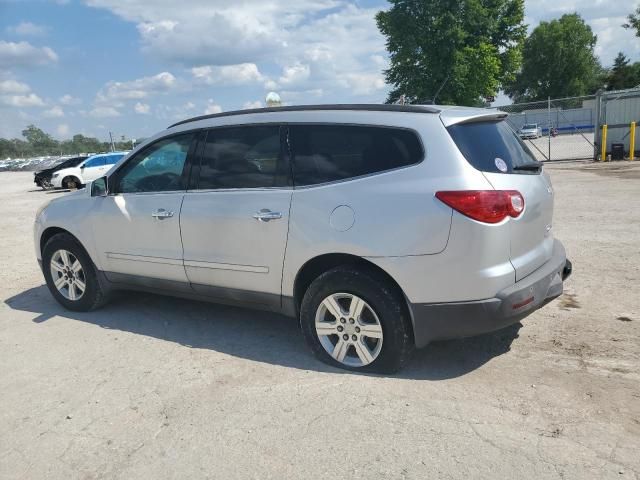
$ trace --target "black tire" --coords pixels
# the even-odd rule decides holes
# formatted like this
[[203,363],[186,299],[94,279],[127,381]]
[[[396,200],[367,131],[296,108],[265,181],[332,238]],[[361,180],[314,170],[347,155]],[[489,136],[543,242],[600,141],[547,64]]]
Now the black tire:
[[69,177],[65,177],[62,182],[62,187],[66,189],[76,189],[80,187],[81,183],[79,179],[75,177],[71,176]]
[[[86,251],[78,241],[72,236],[66,233],[60,233],[51,237],[45,245],[42,254],[44,276],[48,287],[51,293],[58,302],[67,309],[74,311],[81,311],[85,312],[97,309],[104,305],[108,300],[108,293],[102,286],[99,281],[96,268]],[[76,300],[71,300],[62,295],[55,286],[51,271],[51,261],[54,253],[62,249],[68,251],[79,261],[82,267],[86,287],[81,297]]]
[[[325,272],[313,281],[305,293],[300,307],[300,320],[303,336],[317,358],[327,364],[352,371],[390,374],[398,371],[408,362],[415,347],[411,322],[406,305],[400,292],[386,279],[375,271],[351,266],[342,266]],[[355,295],[364,300],[375,312],[382,327],[383,335],[382,346],[377,357],[368,365],[353,367],[335,360],[323,347],[316,332],[315,323],[316,312],[322,301],[330,295],[337,293],[345,293]]]

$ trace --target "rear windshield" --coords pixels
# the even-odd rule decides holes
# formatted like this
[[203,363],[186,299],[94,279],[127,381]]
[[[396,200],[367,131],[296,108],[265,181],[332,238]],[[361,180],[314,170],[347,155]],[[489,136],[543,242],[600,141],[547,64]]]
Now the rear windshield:
[[514,167],[537,163],[532,152],[505,121],[490,121],[488,122],[475,122],[459,124],[448,127],[447,129],[460,151],[470,164],[480,171],[494,173],[537,173],[536,171],[518,170],[514,171]]

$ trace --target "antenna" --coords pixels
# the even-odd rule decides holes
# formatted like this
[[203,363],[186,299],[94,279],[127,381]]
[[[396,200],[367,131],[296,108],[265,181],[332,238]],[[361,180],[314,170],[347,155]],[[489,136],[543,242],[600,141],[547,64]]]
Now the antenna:
[[450,72],[445,79],[436,92],[431,103],[435,105],[436,103],[437,96],[438,96],[444,87],[447,83],[450,77]]

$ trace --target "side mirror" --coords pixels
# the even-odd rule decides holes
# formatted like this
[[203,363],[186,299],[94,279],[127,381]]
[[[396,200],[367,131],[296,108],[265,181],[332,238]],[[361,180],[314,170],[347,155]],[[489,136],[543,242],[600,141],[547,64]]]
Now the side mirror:
[[94,180],[91,184],[91,197],[106,197],[108,194],[108,178],[105,176]]
[[79,168],[82,170],[86,168],[85,167],[87,166],[83,165]]

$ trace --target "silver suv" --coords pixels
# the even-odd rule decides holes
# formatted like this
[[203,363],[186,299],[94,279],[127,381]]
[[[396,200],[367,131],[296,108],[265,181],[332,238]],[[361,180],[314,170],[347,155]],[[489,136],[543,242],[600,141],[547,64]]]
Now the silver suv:
[[414,349],[435,340],[476,335],[515,323],[562,293],[563,281],[572,270],[562,245],[552,237],[553,189],[542,167],[497,111],[446,107],[379,105],[326,105],[271,108],[209,115],[180,122],[145,142],[87,188],[54,200],[38,212],[34,229],[36,252],[51,294],[66,308],[83,312],[101,306],[114,289],[135,289],[276,311],[298,318],[306,341],[320,360],[336,366],[361,371],[392,372],[403,366]]

